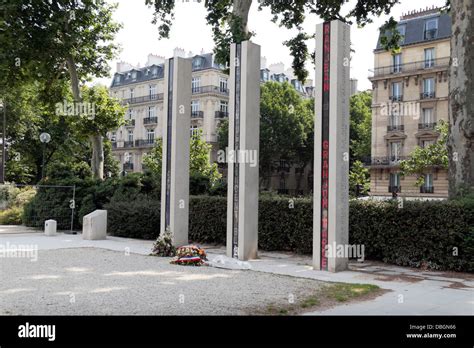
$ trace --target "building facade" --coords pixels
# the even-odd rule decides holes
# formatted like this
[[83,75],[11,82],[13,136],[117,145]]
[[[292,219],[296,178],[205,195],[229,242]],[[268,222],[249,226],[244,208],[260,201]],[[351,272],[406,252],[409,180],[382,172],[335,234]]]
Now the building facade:
[[[115,157],[119,160],[122,173],[140,172],[144,170],[143,159],[155,144],[156,140],[162,138],[164,78],[163,66],[165,58],[150,54],[145,67],[137,68],[122,62],[117,64],[117,71],[114,76],[110,89],[111,95],[121,100],[122,104],[128,106],[125,117],[126,123],[114,132],[109,132],[108,136],[112,143],[112,150]],[[213,53],[202,53],[198,55],[187,55],[192,61],[192,84],[191,123],[190,130],[191,134],[200,131],[205,141],[213,146],[210,156],[212,162],[217,162],[217,129],[220,122],[228,117],[229,88],[228,83],[228,75],[223,72],[223,67],[215,62]],[[282,193],[302,193],[308,190],[310,168],[291,168],[283,162],[276,160],[275,170],[270,179],[272,189],[276,190]],[[262,57],[260,79],[262,83],[267,81],[288,82],[304,97],[310,97],[312,93],[311,79],[304,85],[293,76],[291,70],[283,71],[284,67],[282,63],[266,66],[266,59]],[[184,51],[180,49],[175,49],[174,56],[184,56]],[[220,169],[225,177],[226,171],[226,166],[220,163]]]
[[442,120],[448,121],[448,70],[450,59],[451,20],[448,14],[439,13],[439,9],[432,8],[427,10],[414,11],[402,16],[398,25],[398,30],[402,36],[401,50],[395,54],[382,48],[379,42],[374,52],[374,67],[373,76],[369,77],[373,85],[372,118],[372,134],[371,157],[366,164],[370,166],[371,182],[371,196],[391,196],[395,191],[399,196],[416,197],[448,197],[448,175],[445,169],[438,167],[431,167],[424,174],[424,184],[421,188],[415,185],[418,176],[401,176],[399,172],[399,161],[406,159],[417,146],[424,147],[438,140],[439,134],[436,130],[436,125]]

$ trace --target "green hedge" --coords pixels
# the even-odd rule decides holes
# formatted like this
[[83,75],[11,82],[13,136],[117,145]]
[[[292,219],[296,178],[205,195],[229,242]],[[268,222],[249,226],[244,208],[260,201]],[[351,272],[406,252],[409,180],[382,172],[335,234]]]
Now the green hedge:
[[[406,266],[459,271],[474,271],[473,254],[474,256],[474,205],[453,201],[433,202],[405,201],[402,209],[396,202],[375,202],[351,201],[349,218],[350,244],[364,244],[366,258]],[[259,249],[264,250],[284,250],[305,253],[312,253],[312,200],[307,198],[260,197],[259,206]],[[159,201],[143,199],[139,201],[111,202],[105,208],[109,210],[109,230],[113,235],[140,238],[156,238],[160,226]],[[226,236],[226,197],[192,196],[190,199],[189,236],[194,242],[225,244]],[[457,248],[457,257],[453,248]]]

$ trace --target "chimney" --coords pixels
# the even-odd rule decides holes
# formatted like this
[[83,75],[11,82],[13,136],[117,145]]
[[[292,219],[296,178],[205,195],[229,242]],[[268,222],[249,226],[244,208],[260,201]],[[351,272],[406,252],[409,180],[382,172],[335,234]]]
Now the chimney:
[[165,57],[149,53],[151,54],[148,54],[146,66],[157,65],[164,64],[165,58]]
[[260,69],[263,69],[267,67],[267,61],[266,57],[262,56],[261,55],[260,62]]
[[117,62],[116,67],[117,72],[122,73],[120,72],[128,71],[134,68],[132,65],[126,62],[120,61],[121,62]]
[[176,47],[173,51],[173,56],[176,57],[181,57],[185,58],[185,50],[181,48]]

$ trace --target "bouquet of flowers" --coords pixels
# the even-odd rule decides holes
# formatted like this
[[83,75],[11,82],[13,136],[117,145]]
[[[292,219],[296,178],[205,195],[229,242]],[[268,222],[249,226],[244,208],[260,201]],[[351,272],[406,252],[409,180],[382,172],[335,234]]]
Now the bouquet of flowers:
[[157,240],[153,246],[152,253],[153,256],[170,257],[172,257],[176,255],[176,249],[172,244],[172,235],[168,228],[163,234],[159,236]]
[[200,266],[204,264],[207,259],[206,255],[205,250],[197,246],[193,245],[188,245],[177,248],[176,253],[176,257],[170,262],[173,264],[183,265]]

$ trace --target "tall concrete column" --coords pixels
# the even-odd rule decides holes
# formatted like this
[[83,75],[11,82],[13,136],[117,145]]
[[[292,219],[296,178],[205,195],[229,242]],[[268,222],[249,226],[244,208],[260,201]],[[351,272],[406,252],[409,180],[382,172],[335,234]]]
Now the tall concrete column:
[[336,252],[338,246],[348,246],[349,196],[348,180],[349,164],[349,106],[350,84],[349,80],[350,40],[350,26],[337,20],[316,25],[316,52],[315,105],[315,141],[314,172],[313,265],[315,269],[336,272],[346,269],[348,264],[347,255],[338,256]]
[[257,257],[258,241],[258,210],[259,176],[258,157],[259,143],[260,103],[260,46],[249,41],[245,41],[239,44],[231,44],[230,74],[229,83],[230,96],[229,109],[229,140],[227,161],[228,165],[227,221],[227,255],[242,260],[253,259]]
[[161,204],[161,235],[167,228],[173,233],[173,245],[178,247],[188,243],[189,194],[189,181],[191,102],[191,60],[178,57],[166,59],[164,77],[164,90],[162,144],[162,181]]

